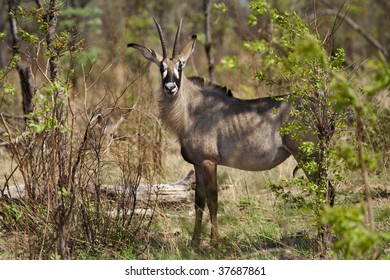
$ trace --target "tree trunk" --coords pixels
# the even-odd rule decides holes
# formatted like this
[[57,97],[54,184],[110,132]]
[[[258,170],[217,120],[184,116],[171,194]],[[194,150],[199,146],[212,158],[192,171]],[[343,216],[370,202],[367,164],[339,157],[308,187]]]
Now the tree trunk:
[[215,79],[214,70],[214,59],[213,55],[211,51],[212,44],[211,33],[210,10],[210,6],[211,0],[204,0],[203,4],[203,8],[205,19],[205,36],[206,34],[205,49],[206,53],[208,62],[208,70],[211,83],[212,81],[213,83]]
[[[27,115],[33,111],[33,102],[32,104],[33,93],[30,81],[30,65],[25,66],[24,67],[20,61],[15,64],[19,75],[21,86],[22,102],[23,108],[23,112],[25,116],[26,123],[28,119]],[[21,44],[20,39],[18,35],[18,25],[16,19],[13,17],[9,17],[10,28],[11,32],[13,53],[13,56],[20,55],[19,48]],[[8,0],[9,12],[13,11],[12,12],[16,11],[17,5],[15,0]]]
[[[5,33],[6,26],[6,22],[7,20],[5,16],[4,17],[5,13],[3,12],[2,11],[6,9],[6,3],[7,2],[3,1],[0,4],[0,33]],[[0,69],[4,69],[6,67],[5,56],[5,48],[0,48]]]

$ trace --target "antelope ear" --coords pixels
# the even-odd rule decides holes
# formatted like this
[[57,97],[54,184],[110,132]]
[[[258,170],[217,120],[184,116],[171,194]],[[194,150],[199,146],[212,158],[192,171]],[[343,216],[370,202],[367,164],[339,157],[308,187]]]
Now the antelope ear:
[[141,45],[134,43],[130,43],[126,46],[131,47],[132,47],[140,51],[143,56],[150,61],[155,63],[158,67],[163,59],[162,55],[158,53],[151,49],[145,47]]
[[195,45],[195,44],[197,37],[198,36],[194,35],[192,36],[192,40],[188,43],[186,45],[183,49],[181,53],[178,56],[178,58],[182,64],[184,66],[186,62],[191,55],[194,49]]

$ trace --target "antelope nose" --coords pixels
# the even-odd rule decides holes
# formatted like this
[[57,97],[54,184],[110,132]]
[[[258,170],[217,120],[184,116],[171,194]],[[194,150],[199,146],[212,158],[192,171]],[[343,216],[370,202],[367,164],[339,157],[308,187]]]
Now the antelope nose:
[[176,84],[171,82],[169,83],[164,84],[164,91],[168,94],[175,94],[177,91],[178,90]]

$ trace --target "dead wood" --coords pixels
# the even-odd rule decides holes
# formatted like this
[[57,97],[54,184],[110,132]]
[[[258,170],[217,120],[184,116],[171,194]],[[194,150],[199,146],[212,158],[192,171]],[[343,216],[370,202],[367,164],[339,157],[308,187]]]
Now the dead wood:
[[[186,204],[193,203],[193,188],[195,181],[194,171],[191,170],[186,177],[174,183],[150,184],[140,184],[137,186],[105,185],[101,185],[101,194],[112,200],[117,200],[124,192],[132,193],[128,192],[129,188],[134,188],[137,201],[143,204],[148,204],[151,202],[156,202],[162,205],[179,204]],[[0,190],[3,199],[19,199],[25,197],[26,194],[24,185],[12,185]],[[94,192],[94,186],[90,185],[91,192]]]

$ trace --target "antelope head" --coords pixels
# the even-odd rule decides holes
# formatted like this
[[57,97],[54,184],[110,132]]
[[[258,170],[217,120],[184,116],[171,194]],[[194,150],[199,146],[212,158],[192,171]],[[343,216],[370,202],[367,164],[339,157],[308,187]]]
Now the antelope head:
[[193,35],[191,41],[187,43],[180,53],[179,52],[180,37],[181,37],[182,20],[181,19],[176,33],[172,56],[170,59],[167,54],[167,50],[165,41],[161,27],[158,22],[154,19],[160,39],[162,47],[162,55],[156,51],[135,43],[129,43],[127,47],[132,47],[140,51],[145,58],[154,63],[159,67],[162,79],[162,90],[167,96],[172,97],[176,95],[180,89],[182,77],[182,71],[195,46],[196,39],[196,35]]

